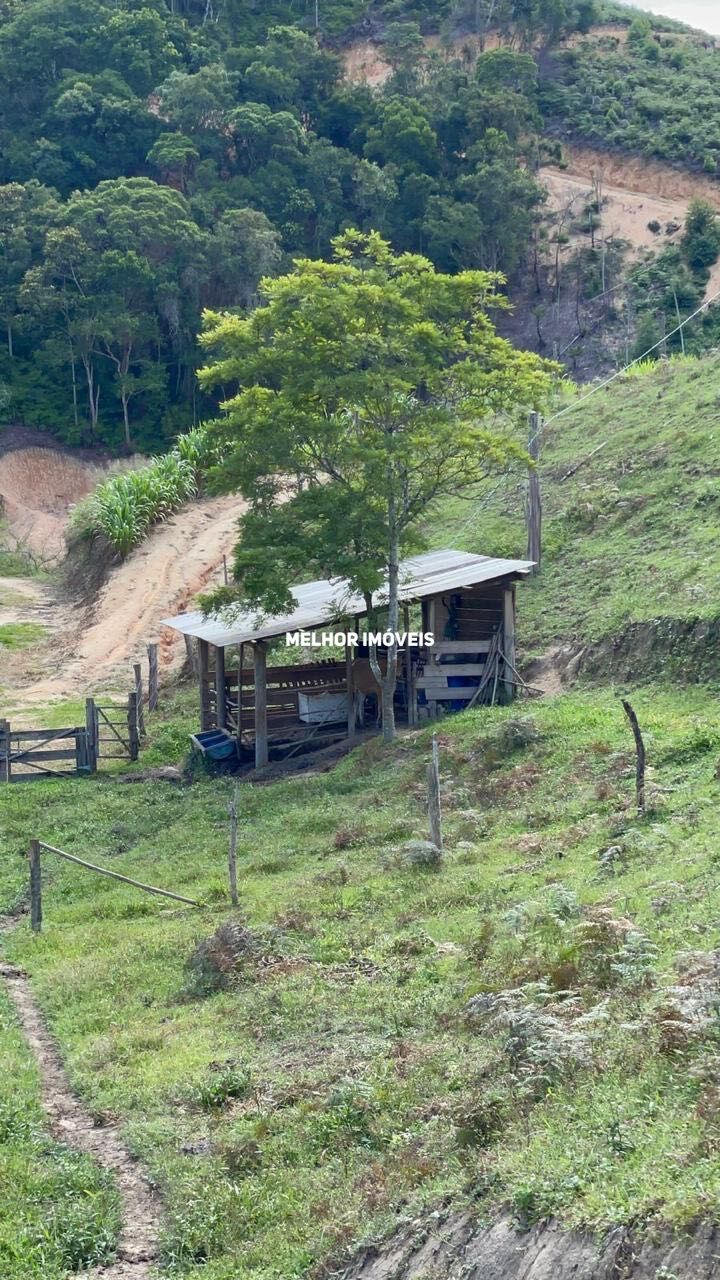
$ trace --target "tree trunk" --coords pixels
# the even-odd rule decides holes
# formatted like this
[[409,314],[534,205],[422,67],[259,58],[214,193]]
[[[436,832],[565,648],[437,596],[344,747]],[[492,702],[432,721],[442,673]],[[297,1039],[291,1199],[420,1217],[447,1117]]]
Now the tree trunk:
[[124,436],[125,444],[129,450],[132,446],[130,431],[128,407],[129,400],[126,392],[123,388],[121,391],[121,399],[123,415],[124,431]]
[[[388,573],[388,608],[387,631],[393,633],[393,640],[387,651],[387,668],[384,676],[378,660],[376,644],[369,644],[369,660],[371,669],[380,689],[383,725],[383,739],[387,742],[394,741],[396,730],[394,708],[394,699],[397,677],[397,644],[396,635],[399,623],[399,537],[397,528],[396,505],[395,495],[391,493],[388,502],[389,546]],[[366,595],[366,607],[369,619],[372,611],[370,598]]]
[[75,356],[74,350],[71,342],[69,343],[70,355],[72,390],[74,422],[76,430],[79,425],[78,402],[77,380]]
[[385,676],[382,682],[383,738],[385,742],[393,741],[396,731],[394,708],[394,700],[397,678],[397,642],[396,635],[399,624],[399,540],[397,526],[395,498],[391,488],[388,504],[389,545],[388,578],[388,623],[387,630],[393,634],[392,642],[387,652],[387,667]]

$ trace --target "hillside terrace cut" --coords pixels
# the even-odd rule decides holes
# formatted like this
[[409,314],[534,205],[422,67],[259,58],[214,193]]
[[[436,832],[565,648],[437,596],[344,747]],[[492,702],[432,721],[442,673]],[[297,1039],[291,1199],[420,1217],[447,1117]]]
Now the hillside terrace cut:
[[[345,659],[267,666],[268,642],[294,632],[310,630],[351,618],[362,640],[360,621],[368,615],[363,597],[351,591],[347,580],[319,580],[292,587],[296,607],[284,616],[269,617],[246,611],[212,616],[193,611],[163,620],[163,624],[197,641],[201,732],[214,729],[234,738],[241,758],[254,756],[257,768],[312,737],[314,746],[343,736],[354,738],[371,698],[380,703],[366,645],[345,645]],[[518,685],[515,650],[516,582],[531,573],[532,562],[480,556],[453,550],[439,550],[408,559],[400,566],[400,597],[404,611],[404,631],[410,631],[410,608],[420,605],[421,631],[433,635],[434,645],[404,646],[399,656],[395,701],[398,720],[412,726],[437,714],[439,706],[452,711],[483,702],[513,699]],[[383,591],[373,598],[373,608],[383,609]],[[252,646],[252,668],[246,662],[248,647]],[[378,646],[378,659],[384,668],[384,650]]]

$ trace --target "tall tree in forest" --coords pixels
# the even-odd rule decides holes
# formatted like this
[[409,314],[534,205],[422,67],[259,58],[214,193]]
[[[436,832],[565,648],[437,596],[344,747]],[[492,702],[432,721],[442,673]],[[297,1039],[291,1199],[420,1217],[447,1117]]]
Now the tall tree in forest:
[[[427,259],[409,254],[397,256],[378,234],[349,231],[334,241],[334,262],[300,260],[290,274],[261,283],[263,304],[249,316],[206,314],[203,342],[215,359],[199,376],[203,387],[238,388],[223,404],[224,417],[211,427],[223,457],[213,474],[218,488],[240,491],[250,504],[233,558],[237,595],[252,607],[274,612],[290,604],[292,583],[312,566],[325,577],[346,576],[369,603],[377,592],[387,609],[387,631],[398,631],[401,553],[422,545],[420,527],[433,503],[450,495],[472,496],[492,470],[524,455],[507,424],[518,410],[541,405],[550,388],[554,367],[498,338],[486,310],[500,304],[501,276],[473,270],[453,276],[439,274]],[[374,649],[370,660],[381,687],[385,739],[393,738],[398,646],[392,644],[383,672]],[[214,603],[229,601],[222,590]]]

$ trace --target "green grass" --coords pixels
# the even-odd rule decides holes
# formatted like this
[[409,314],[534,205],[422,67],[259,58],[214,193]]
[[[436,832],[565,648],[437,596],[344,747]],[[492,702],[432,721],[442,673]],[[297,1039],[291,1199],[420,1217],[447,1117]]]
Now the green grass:
[[97,1170],[90,1160],[51,1140],[46,1131],[39,1101],[39,1084],[36,1069],[5,994],[0,995],[0,1070],[5,1084],[0,1097],[0,1270],[4,1280],[64,1280],[68,1273],[112,1258],[118,1227],[118,1199],[109,1177]]
[[[720,614],[720,559],[716,552],[720,514],[720,477],[716,460],[720,435],[720,354],[698,361],[672,361],[641,377],[619,378],[611,387],[570,405],[567,412],[547,426],[540,462],[544,509],[544,558],[542,575],[518,589],[519,639],[526,655],[538,654],[560,640],[580,645],[611,641],[631,623],[665,619],[714,621]],[[485,554],[523,556],[526,552],[522,479],[504,481],[489,503],[476,512],[470,503],[449,503],[431,529],[432,546],[456,545]],[[684,664],[681,641],[672,657],[678,676],[698,677],[694,656]],[[603,441],[606,447],[568,480],[561,477]],[[714,646],[702,674],[715,678],[720,671]],[[635,678],[644,674],[643,661],[638,657]]]
[[45,629],[41,624],[29,623],[14,623],[0,624],[0,647],[16,650],[29,647],[41,640],[45,634]]
[[[186,967],[195,944],[228,917],[225,865],[231,780],[202,777],[192,785],[117,785],[110,779],[39,783],[0,792],[5,855],[0,866],[0,899],[9,907],[24,895],[27,873],[24,852],[31,835],[204,902],[202,911],[178,908],[45,856],[45,925],[38,938],[22,923],[6,942],[9,956],[28,969],[76,1085],[93,1111],[118,1114],[131,1144],[159,1183],[166,1207],[162,1273],[206,1280],[286,1280],[447,1196],[489,1215],[508,1203],[521,1221],[559,1213],[568,1224],[601,1225],[657,1217],[677,1223],[720,1212],[720,1123],[714,1083],[720,1046],[716,1021],[666,1044],[662,1032],[679,953],[720,947],[717,760],[720,755],[720,704],[703,689],[633,693],[649,747],[651,812],[640,820],[633,810],[632,742],[618,699],[608,691],[585,692],[509,710],[471,712],[442,724],[441,745],[447,854],[438,873],[403,865],[396,853],[410,837],[424,835],[423,791],[430,732],[409,735],[387,750],[374,740],[328,773],[240,788],[240,878],[243,920],[255,938],[256,952],[237,968],[227,989],[207,991]],[[192,720],[184,694],[151,726],[152,744],[142,763],[179,756]],[[468,1000],[483,993],[501,997],[499,1009],[475,1023],[466,1016]],[[503,727],[520,716],[535,722],[516,736]]]

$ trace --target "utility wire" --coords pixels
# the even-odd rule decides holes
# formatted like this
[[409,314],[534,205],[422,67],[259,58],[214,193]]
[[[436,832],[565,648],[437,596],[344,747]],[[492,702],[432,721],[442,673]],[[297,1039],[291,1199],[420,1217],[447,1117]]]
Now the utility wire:
[[[696,310],[645,352],[622,367],[579,399],[566,406],[541,423],[528,442],[528,449],[548,426],[579,407],[601,391],[605,389],[635,365],[646,359],[706,310],[715,302],[720,300],[720,290],[710,298],[705,300]],[[511,473],[509,466],[502,474],[496,485],[487,493],[463,523],[449,546],[454,547],[466,529],[480,512],[485,509]]]

